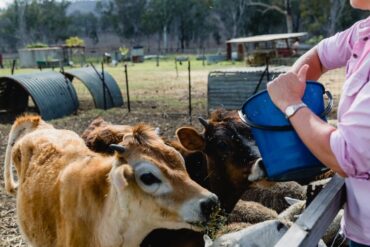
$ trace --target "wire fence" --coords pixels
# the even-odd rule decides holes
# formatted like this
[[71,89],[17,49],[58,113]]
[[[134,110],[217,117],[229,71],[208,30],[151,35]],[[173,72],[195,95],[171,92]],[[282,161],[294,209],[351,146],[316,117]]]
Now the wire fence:
[[[187,115],[191,110],[194,117],[201,115],[207,115],[207,86],[209,73],[215,69],[236,67],[241,68],[245,68],[245,63],[228,61],[209,65],[190,56],[191,62],[191,109],[189,109],[189,74],[187,61],[175,63],[175,57],[165,60],[161,60],[158,67],[155,60],[150,60],[140,64],[128,63],[128,70],[129,90],[131,101],[131,107],[133,111],[146,111],[150,110],[166,114],[180,114]],[[337,108],[342,87],[345,80],[345,69],[337,69],[324,74],[319,80],[332,94],[334,99],[334,107],[328,119],[336,119]],[[95,108],[93,98],[91,94],[84,84],[78,80],[74,78],[73,83],[80,103],[79,110],[83,111]],[[106,71],[110,73],[117,82],[121,90],[124,100],[124,107],[127,107],[127,93],[125,75],[123,62],[115,66],[107,65]],[[29,73],[29,70],[16,70],[15,73]],[[6,74],[10,74],[10,70],[7,68],[2,71],[8,71]],[[28,105],[32,105],[32,99]],[[59,67],[54,70],[59,71]]]
[[[187,69],[187,64],[180,66],[177,74],[174,68],[169,68],[165,69],[155,67],[154,62],[152,66],[145,66],[146,69],[141,70],[139,65],[128,65],[129,91],[131,99],[131,104],[134,111],[146,108],[156,109],[159,112],[167,113],[188,114],[189,106],[189,75]],[[207,103],[208,74],[216,68],[213,66],[207,66],[201,67],[198,62],[195,69],[191,71],[191,103],[195,114],[207,114]],[[345,69],[337,69],[324,74],[318,81],[326,87],[324,88],[332,93],[334,101],[334,105],[332,111],[329,116],[329,119],[336,119],[337,109],[341,92],[345,78]],[[77,80],[72,83],[74,83],[80,102],[80,109],[89,109],[93,107],[93,101],[89,91],[82,83]],[[121,89],[125,103],[125,107],[127,106],[125,77],[124,68],[117,68],[115,69],[108,69],[116,80]],[[232,64],[228,64],[227,67],[232,67]]]

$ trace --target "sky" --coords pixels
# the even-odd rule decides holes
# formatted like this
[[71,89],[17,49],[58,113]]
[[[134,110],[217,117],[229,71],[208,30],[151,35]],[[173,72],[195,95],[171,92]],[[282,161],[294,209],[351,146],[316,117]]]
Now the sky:
[[14,1],[12,0],[0,0],[0,8],[4,8],[10,3]]
[[[7,7],[10,3],[14,2],[14,0],[0,0],[0,8],[3,8]],[[71,0],[73,1],[75,0]]]

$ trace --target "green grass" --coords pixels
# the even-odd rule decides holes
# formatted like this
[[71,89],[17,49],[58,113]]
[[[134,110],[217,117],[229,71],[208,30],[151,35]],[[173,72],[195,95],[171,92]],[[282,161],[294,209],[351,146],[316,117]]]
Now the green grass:
[[[127,63],[129,82],[130,99],[136,110],[140,110],[140,107],[150,107],[161,112],[187,112],[188,106],[188,62],[177,63],[177,73],[175,67],[174,56],[166,59],[161,59],[158,67],[156,60],[147,60],[143,63]],[[206,105],[207,78],[210,71],[217,69],[236,67],[245,67],[244,63],[240,62],[223,62],[211,65],[203,64],[203,62],[195,59],[195,56],[190,56],[191,66],[192,98],[192,104],[195,109],[199,111],[205,111]],[[124,67],[124,63],[120,63],[116,66],[105,65],[105,70],[113,76],[121,89],[125,103],[127,100]],[[80,81],[74,79],[73,83],[80,101],[86,102],[88,101],[92,102],[92,98],[88,90]],[[31,69],[22,69],[15,69],[15,75],[20,74],[26,74],[40,72],[40,70],[35,68]],[[8,68],[0,70],[0,76],[9,76],[11,70]],[[92,103],[81,107],[84,109],[93,107]],[[95,63],[95,67],[100,70],[102,65]],[[44,69],[41,71],[51,71],[51,69]],[[60,68],[56,68],[54,71],[58,72]],[[66,71],[71,67],[65,67]],[[76,68],[81,67],[76,65]]]
[[[165,59],[161,59],[158,67],[155,59],[147,60],[143,63],[127,63],[128,71],[130,97],[134,110],[139,110],[144,107],[149,107],[156,109],[160,112],[187,112],[188,106],[188,63],[183,61],[182,66],[177,62],[177,73],[175,67],[174,56]],[[208,75],[210,71],[219,69],[240,67],[246,67],[245,63],[241,62],[222,62],[215,64],[204,66],[202,61],[196,60],[194,56],[190,56],[191,64],[192,102],[195,111],[206,112],[207,96],[207,85]],[[336,70],[324,75],[320,80],[332,93],[338,100],[344,78],[344,70]],[[113,76],[121,89],[124,100],[126,103],[126,89],[124,69],[124,64],[120,63],[116,66],[105,65],[105,70]],[[83,84],[75,80],[74,83],[80,101],[85,102],[92,102],[86,106],[81,105],[83,109],[93,109],[92,98],[89,92]],[[17,69],[14,74],[22,74],[39,72],[39,69]],[[10,75],[10,68],[0,69],[0,76],[5,76]],[[100,64],[95,64],[96,68],[101,68]],[[51,69],[45,69],[42,71],[51,71]],[[335,117],[335,107],[332,116]],[[54,70],[58,72],[59,68]],[[74,66],[78,68],[81,66]]]

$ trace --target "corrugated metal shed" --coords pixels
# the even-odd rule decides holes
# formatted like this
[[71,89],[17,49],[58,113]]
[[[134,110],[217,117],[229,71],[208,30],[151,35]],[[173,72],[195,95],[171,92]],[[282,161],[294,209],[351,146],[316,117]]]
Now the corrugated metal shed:
[[[262,74],[266,67],[251,67],[252,68],[218,70],[210,72],[208,76],[208,95],[208,112],[220,107],[227,109],[240,109],[242,105],[255,91]],[[270,80],[282,73],[287,72],[290,67],[280,66],[278,67],[270,67],[269,72]],[[266,88],[267,80],[265,75],[258,90],[259,91]]]
[[[97,74],[95,70],[91,67],[86,67],[88,68],[74,69],[65,71],[66,75],[72,82],[75,77],[81,81],[88,89],[92,96],[94,101],[95,107],[98,108],[104,109],[104,100],[103,85],[102,81]],[[106,84],[105,93],[106,105],[106,109],[114,107],[118,107],[123,105],[123,100],[122,95],[120,89],[118,85],[114,79],[108,72],[104,72],[105,84]],[[101,71],[98,71],[100,74],[101,76]]]
[[28,102],[28,95],[32,98],[39,114],[46,120],[62,117],[76,112],[78,108],[78,100],[75,90],[70,81],[61,74],[56,72],[40,72],[42,73],[24,74],[10,76],[0,77],[0,109],[19,113],[26,110]]

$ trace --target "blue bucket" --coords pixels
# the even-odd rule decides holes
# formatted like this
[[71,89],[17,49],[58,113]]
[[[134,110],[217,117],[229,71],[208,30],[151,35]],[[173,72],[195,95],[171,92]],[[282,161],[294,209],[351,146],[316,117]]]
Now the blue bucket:
[[[267,89],[261,92],[252,96],[243,104],[242,108],[239,112],[241,119],[252,128],[252,132],[264,162],[268,178],[275,181],[288,181],[292,180],[299,181],[306,181],[327,170],[327,169],[308,149],[302,142],[285,116],[273,103],[270,98]],[[327,114],[331,111],[333,103],[332,95],[324,89],[323,85],[317,82],[311,81],[307,81],[306,89],[302,100],[315,114],[325,121]],[[323,94],[326,94],[329,99],[328,105],[325,109]]]

